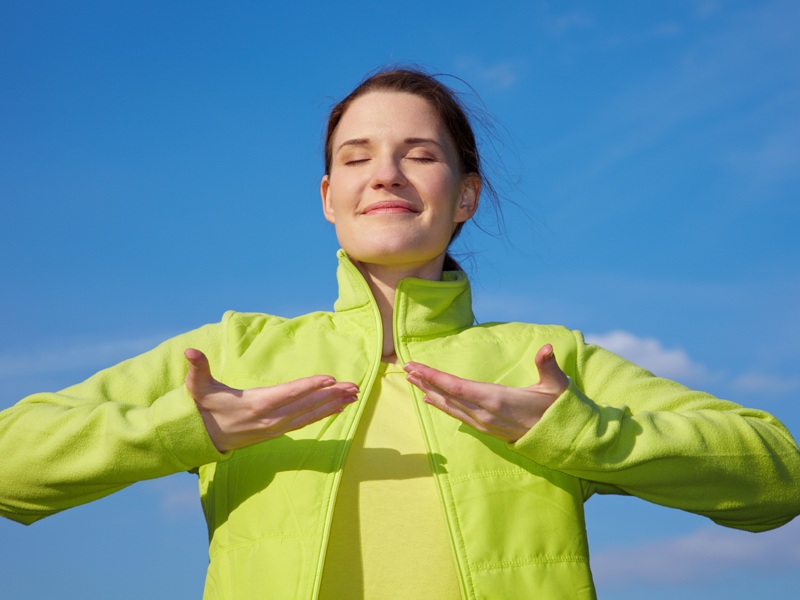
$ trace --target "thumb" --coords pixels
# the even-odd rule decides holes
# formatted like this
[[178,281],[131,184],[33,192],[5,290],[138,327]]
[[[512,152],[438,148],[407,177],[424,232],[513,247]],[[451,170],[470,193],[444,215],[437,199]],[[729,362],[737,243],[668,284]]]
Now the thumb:
[[569,381],[566,375],[559,366],[555,357],[553,348],[551,344],[545,344],[538,352],[535,359],[537,370],[540,378],[538,386],[548,392],[560,395],[568,386]]
[[199,350],[192,348],[185,350],[184,354],[189,364],[186,379],[186,386],[194,397],[196,392],[211,384],[216,383],[211,374],[210,367],[208,360],[204,353]]

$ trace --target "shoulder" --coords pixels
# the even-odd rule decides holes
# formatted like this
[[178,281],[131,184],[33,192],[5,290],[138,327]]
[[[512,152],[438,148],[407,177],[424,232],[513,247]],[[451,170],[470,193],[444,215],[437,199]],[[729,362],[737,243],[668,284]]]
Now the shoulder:
[[462,377],[514,386],[529,385],[536,354],[543,345],[552,344],[559,364],[569,372],[573,372],[577,357],[584,347],[582,334],[559,325],[507,322],[478,324],[451,335],[432,340],[420,341],[409,345],[414,359],[439,369]]
[[556,345],[573,345],[577,343],[583,343],[583,335],[578,331],[572,330],[564,326],[555,324],[542,324],[518,322],[489,322],[491,323],[478,324],[466,329],[459,334],[466,341],[481,341],[485,343],[524,344],[550,343]]
[[285,342],[298,337],[303,338],[307,336],[318,336],[332,329],[331,322],[331,313],[322,311],[309,313],[293,317],[286,317],[262,313],[228,311],[223,316],[221,325],[224,336],[229,344],[234,343],[241,346],[246,346],[258,339],[266,341],[279,339]]
[[229,310],[222,316],[222,323],[226,329],[245,332],[259,332],[265,330],[277,328],[282,329],[290,329],[329,319],[331,313],[319,311],[292,317],[288,317],[256,312],[241,312]]

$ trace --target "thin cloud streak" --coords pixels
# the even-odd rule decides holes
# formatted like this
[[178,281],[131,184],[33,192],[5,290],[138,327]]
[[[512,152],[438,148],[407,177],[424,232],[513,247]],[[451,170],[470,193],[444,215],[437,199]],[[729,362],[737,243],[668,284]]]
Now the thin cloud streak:
[[689,385],[723,384],[730,392],[751,393],[756,392],[769,395],[780,395],[800,389],[800,378],[778,376],[755,371],[748,371],[732,378],[728,375],[712,372],[705,366],[693,360],[683,348],[666,348],[658,339],[650,337],[640,337],[620,329],[601,334],[586,333],[585,340],[611,351],[659,376],[679,381]]
[[731,386],[735,389],[742,392],[751,393],[783,394],[795,391],[800,390],[800,378],[794,377],[787,378],[767,375],[761,373],[753,372],[743,374],[737,377],[732,381]]
[[188,518],[202,517],[202,513],[196,476],[180,473],[168,477],[144,482],[158,498],[162,516],[169,521],[176,521]]
[[732,572],[750,572],[761,577],[766,572],[795,570],[800,566],[800,547],[797,543],[800,533],[800,522],[796,521],[774,531],[756,534],[718,528],[699,530],[684,536],[606,549],[595,554],[592,560],[592,568],[599,587],[618,589],[646,584],[661,585],[683,585],[689,583],[713,582]]
[[[670,141],[677,136],[687,136],[694,140],[730,136],[733,132],[751,138],[737,141],[728,155],[709,156],[709,160],[729,169],[730,176],[740,179],[750,176],[768,182],[794,180],[796,176],[797,152],[792,143],[796,138],[796,120],[784,110],[761,116],[753,131],[744,131],[742,123],[753,119],[753,106],[760,106],[755,90],[789,86],[789,96],[798,92],[794,81],[783,83],[795,69],[790,59],[798,50],[796,37],[787,33],[788,22],[785,4],[772,3],[734,14],[720,31],[699,41],[687,41],[676,59],[654,72],[652,77],[635,80],[626,90],[598,105],[598,110],[561,140],[540,150],[542,156],[560,156],[564,148],[590,147],[595,149],[594,155],[581,169],[583,177],[563,184],[561,193],[565,198],[577,195],[574,191],[585,189],[589,181],[621,167]],[[609,36],[606,46],[636,46],[642,40]],[[675,25],[663,24],[656,28],[660,35],[676,35]],[[704,19],[714,13],[714,3],[707,3]],[[790,10],[797,15],[797,7]]]
[[579,32],[596,25],[595,19],[586,11],[582,10],[570,10],[570,11],[546,17],[546,26],[550,33],[554,37],[559,38],[574,32]]
[[169,336],[155,335],[151,336],[117,340],[75,341],[65,343],[57,347],[48,347],[31,351],[5,351],[0,357],[0,378],[6,378],[57,373],[77,369],[106,367],[141,353],[155,346]]
[[464,74],[466,80],[480,84],[490,92],[505,92],[517,85],[521,78],[524,71],[522,60],[506,60],[487,63],[480,59],[473,57],[465,57],[456,62],[456,67],[459,72]]
[[[776,117],[772,117],[775,123],[753,146],[736,148],[725,159],[731,169],[746,173],[755,184],[761,186],[797,181],[800,176],[800,113],[780,120]],[[769,107],[776,115],[786,114],[784,107],[791,104],[797,106],[800,101],[800,88],[779,99]],[[758,115],[762,120],[768,117]],[[762,201],[762,195],[756,196]]]

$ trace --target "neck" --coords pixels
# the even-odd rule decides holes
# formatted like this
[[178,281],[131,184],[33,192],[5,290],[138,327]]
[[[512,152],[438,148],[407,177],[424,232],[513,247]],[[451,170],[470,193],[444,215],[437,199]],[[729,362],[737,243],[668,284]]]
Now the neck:
[[365,263],[352,259],[353,264],[359,269],[368,284],[375,299],[381,316],[383,335],[383,360],[388,363],[397,361],[394,343],[393,322],[393,314],[396,291],[398,283],[403,279],[411,277],[436,281],[440,280],[442,275],[442,268],[444,256],[423,265],[380,265],[372,263]]

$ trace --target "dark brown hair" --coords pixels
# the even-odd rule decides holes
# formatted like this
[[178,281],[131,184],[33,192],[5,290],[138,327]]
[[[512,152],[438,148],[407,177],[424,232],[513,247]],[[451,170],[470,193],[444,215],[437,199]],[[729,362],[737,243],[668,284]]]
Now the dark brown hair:
[[[378,91],[402,92],[415,95],[426,99],[439,115],[454,144],[462,175],[475,174],[487,188],[492,189],[485,181],[475,135],[466,110],[458,99],[455,92],[433,76],[418,70],[400,68],[379,71],[363,80],[350,94],[333,107],[327,122],[324,151],[325,173],[329,175],[332,163],[333,137],[340,120],[353,101],[368,93]],[[461,270],[458,264],[448,252],[445,257],[444,270]],[[451,244],[463,227],[464,223],[458,223],[450,240]]]

